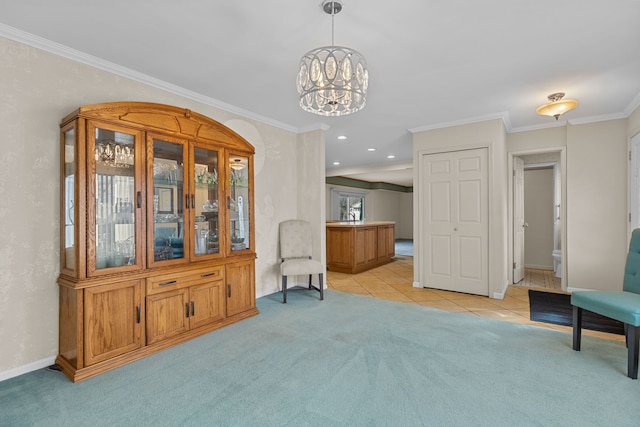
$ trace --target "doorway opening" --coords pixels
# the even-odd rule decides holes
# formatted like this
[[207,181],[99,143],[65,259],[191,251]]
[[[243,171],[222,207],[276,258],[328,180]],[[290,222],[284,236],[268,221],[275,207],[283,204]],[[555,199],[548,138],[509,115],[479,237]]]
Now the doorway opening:
[[514,267],[510,276],[510,284],[566,290],[566,255],[563,243],[566,239],[566,228],[563,224],[566,203],[565,172],[564,147],[553,151],[541,150],[509,153],[509,167],[513,172],[509,181],[509,235],[509,246],[510,264]]

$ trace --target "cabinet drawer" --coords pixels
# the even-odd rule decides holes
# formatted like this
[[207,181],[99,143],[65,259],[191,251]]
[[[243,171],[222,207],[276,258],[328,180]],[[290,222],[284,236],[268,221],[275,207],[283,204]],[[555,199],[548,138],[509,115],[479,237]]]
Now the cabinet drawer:
[[147,278],[147,294],[153,294],[157,293],[189,286],[196,282],[200,282],[204,279],[212,281],[223,280],[224,276],[222,266],[217,266],[204,269],[194,270],[187,272],[173,273]]

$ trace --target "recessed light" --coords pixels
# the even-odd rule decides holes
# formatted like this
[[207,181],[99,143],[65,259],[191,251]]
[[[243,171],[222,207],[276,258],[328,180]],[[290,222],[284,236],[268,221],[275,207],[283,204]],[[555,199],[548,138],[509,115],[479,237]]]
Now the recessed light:
[[394,159],[395,157],[395,155],[388,155],[387,158],[390,159]]
[[340,165],[340,162],[336,162],[338,161],[332,163],[334,164],[332,165],[336,166]]
[[368,148],[368,150],[366,151],[373,152],[377,150],[374,148]]
[[346,140],[347,138],[347,136],[343,135],[341,135],[336,138],[339,140]]

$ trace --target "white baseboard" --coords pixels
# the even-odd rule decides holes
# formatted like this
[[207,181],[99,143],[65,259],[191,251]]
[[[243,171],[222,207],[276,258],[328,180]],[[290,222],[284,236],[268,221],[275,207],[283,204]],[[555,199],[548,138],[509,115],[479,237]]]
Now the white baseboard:
[[412,284],[413,287],[416,288],[422,288],[422,285],[421,287],[420,282],[416,281],[415,280]]
[[570,287],[567,287],[567,292],[571,293],[575,291],[598,291],[594,289],[582,288]]
[[501,300],[505,298],[504,297],[508,288],[510,282],[506,281],[501,292],[494,292],[492,298]]
[[25,374],[36,370],[41,369],[54,364],[55,362],[55,356],[43,359],[15,368],[0,372],[0,381],[2,381]]

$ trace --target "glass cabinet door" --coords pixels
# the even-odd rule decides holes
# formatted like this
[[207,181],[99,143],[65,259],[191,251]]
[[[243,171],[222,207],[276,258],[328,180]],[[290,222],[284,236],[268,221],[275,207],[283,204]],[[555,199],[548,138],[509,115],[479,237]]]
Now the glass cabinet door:
[[220,254],[220,209],[218,171],[219,152],[212,150],[195,146],[193,156],[194,190],[191,196],[191,205],[194,223],[194,253],[196,257],[200,257],[215,254]]
[[244,156],[231,154],[229,157],[229,163],[228,167],[230,191],[227,203],[229,210],[229,247],[232,252],[250,248],[250,215],[249,163],[249,158]]
[[153,233],[148,240],[149,244],[148,249],[150,264],[171,260],[185,261],[185,243],[184,239],[186,194],[184,184],[184,166],[186,142],[180,141],[169,141],[162,139],[149,137],[153,153],[152,174],[153,172],[152,186],[148,188],[148,194],[152,196],[152,205],[148,207],[150,217],[149,222],[154,227],[148,227],[149,231]]
[[62,254],[62,268],[71,272],[75,275],[76,268],[75,264],[76,254],[75,233],[75,189],[76,164],[75,161],[76,154],[75,129],[75,121],[70,128],[63,130],[62,171],[62,181],[61,185],[62,201],[61,209],[62,229],[62,239],[64,246],[64,251]]
[[95,162],[88,162],[95,167],[89,173],[89,186],[95,189],[95,206],[90,198],[88,211],[89,229],[95,229],[95,236],[87,242],[89,275],[98,274],[102,271],[114,268],[126,269],[139,268],[143,264],[138,253],[141,231],[140,227],[141,213],[141,182],[139,160],[137,152],[138,146],[142,141],[140,134],[134,131],[130,132],[89,125],[89,148],[94,150]]

